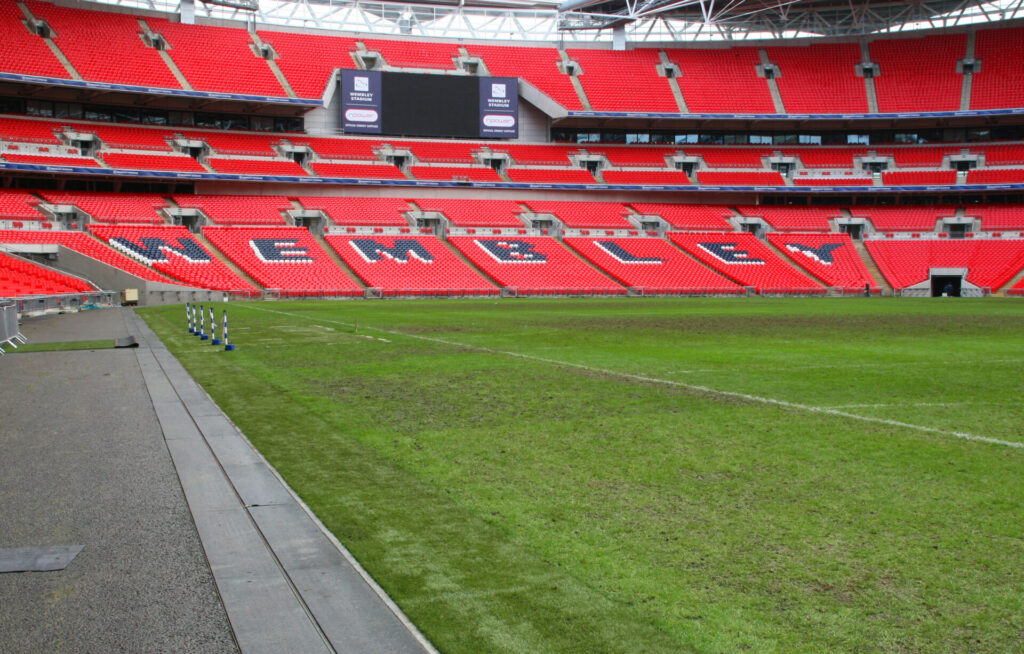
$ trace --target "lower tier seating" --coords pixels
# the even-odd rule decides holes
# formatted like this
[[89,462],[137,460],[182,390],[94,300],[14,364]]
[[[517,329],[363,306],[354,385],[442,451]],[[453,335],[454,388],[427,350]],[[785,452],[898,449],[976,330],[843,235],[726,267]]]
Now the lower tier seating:
[[0,219],[27,220],[42,220],[45,216],[35,208],[41,201],[29,192],[10,189],[0,189]]
[[406,294],[428,294],[440,292],[454,292],[471,295],[495,295],[499,290],[454,254],[437,237],[424,235],[372,236],[328,235],[326,239],[331,246],[368,287],[381,289],[383,295]]
[[761,217],[776,230],[787,232],[828,232],[832,229],[828,220],[842,215],[839,207],[770,206],[738,206],[737,210],[746,217]]
[[932,268],[968,269],[966,280],[976,286],[994,291],[1005,285],[1010,279],[1024,268],[1024,240],[969,239],[951,240],[928,239],[924,240],[868,240],[865,244],[869,252],[888,282],[896,289],[906,288],[928,280]]
[[714,205],[659,203],[640,203],[634,202],[629,205],[640,214],[659,216],[675,229],[680,230],[722,231],[733,231],[733,227],[727,220],[733,216],[733,212],[726,206]]
[[717,234],[707,233],[674,233],[670,235],[672,241],[697,258],[727,277],[744,286],[750,286],[763,293],[824,293],[825,289],[809,278],[801,274],[788,263],[780,258],[751,233]]
[[173,283],[173,280],[116,252],[95,238],[85,233],[76,231],[41,231],[19,230],[0,230],[0,243],[23,244],[61,245],[138,277],[150,281]]
[[625,286],[642,289],[647,293],[670,293],[685,294],[708,293],[743,293],[744,289],[730,280],[695,261],[665,240],[657,238],[617,238],[567,237],[564,242],[585,257],[607,274]]
[[49,295],[85,292],[96,290],[93,286],[79,279],[56,272],[27,261],[0,253],[0,297],[13,297],[33,295]]
[[879,290],[876,280],[871,276],[848,234],[790,234],[768,233],[769,242],[803,269],[829,287],[837,287],[849,292],[862,292],[867,285],[873,293]]
[[331,258],[318,244],[307,229],[291,227],[236,228],[232,227],[203,227],[203,233],[210,242],[250,276],[267,289],[278,290],[284,295],[299,296],[338,295],[361,295],[363,291]]
[[1024,229],[1024,207],[1018,206],[970,206],[965,209],[965,216],[974,217],[981,219],[981,229],[986,231],[1007,230],[1017,230]]
[[952,217],[955,213],[955,208],[946,206],[929,206],[925,207],[854,207],[849,210],[853,217],[867,217],[877,231],[888,232],[911,231],[933,231],[937,225],[937,221],[945,217]]
[[479,227],[483,226],[515,228],[521,228],[525,226],[518,216],[525,211],[518,202],[511,200],[441,199],[424,198],[412,200],[422,211],[441,212],[456,226],[463,227]]
[[458,236],[450,239],[451,243],[474,264],[503,287],[516,288],[520,294],[624,294],[626,289],[610,280],[585,263],[551,237],[487,237]]
[[222,291],[241,293],[255,293],[256,289],[203,247],[184,226],[135,226],[91,225],[90,230],[117,251],[187,285]]
[[635,229],[634,225],[624,218],[629,212],[621,203],[607,202],[535,201],[531,199],[525,203],[537,214],[552,214],[562,221],[567,228],[630,229]]
[[325,213],[331,221],[338,225],[391,226],[408,227],[409,223],[402,213],[410,211],[409,201],[398,198],[370,198],[348,197],[311,196],[296,198],[304,209],[319,210]]

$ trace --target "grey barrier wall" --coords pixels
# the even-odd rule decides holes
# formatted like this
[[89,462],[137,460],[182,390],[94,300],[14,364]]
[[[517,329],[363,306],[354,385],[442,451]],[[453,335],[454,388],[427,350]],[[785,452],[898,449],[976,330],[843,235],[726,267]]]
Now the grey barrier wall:
[[35,296],[26,296],[15,298],[15,305],[18,313],[31,315],[77,311],[84,308],[120,306],[120,293],[108,291],[95,291],[93,292],[55,295]]

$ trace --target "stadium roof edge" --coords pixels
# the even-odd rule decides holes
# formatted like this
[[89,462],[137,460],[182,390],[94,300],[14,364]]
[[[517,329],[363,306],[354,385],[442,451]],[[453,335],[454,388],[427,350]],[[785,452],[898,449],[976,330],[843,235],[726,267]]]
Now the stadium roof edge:
[[[915,31],[971,27],[1024,19],[1024,0],[765,0],[740,0],[716,5],[713,0],[609,0],[571,12],[557,12],[561,0],[437,0],[432,3],[348,0],[261,0],[258,12],[197,2],[196,18],[221,19],[262,27],[307,28],[382,36],[508,41],[571,42],[575,45],[598,41],[611,41],[615,35],[633,44],[737,42],[875,36]],[[78,8],[91,4],[177,14],[179,0],[94,0],[74,3]]]

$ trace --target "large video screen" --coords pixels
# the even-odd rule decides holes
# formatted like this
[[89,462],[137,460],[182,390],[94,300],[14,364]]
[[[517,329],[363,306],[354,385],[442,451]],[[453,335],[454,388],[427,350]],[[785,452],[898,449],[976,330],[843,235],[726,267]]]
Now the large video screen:
[[351,133],[382,134],[401,136],[480,138],[516,138],[518,134],[518,79],[511,78],[459,76],[344,70],[342,76],[342,121],[344,131]]

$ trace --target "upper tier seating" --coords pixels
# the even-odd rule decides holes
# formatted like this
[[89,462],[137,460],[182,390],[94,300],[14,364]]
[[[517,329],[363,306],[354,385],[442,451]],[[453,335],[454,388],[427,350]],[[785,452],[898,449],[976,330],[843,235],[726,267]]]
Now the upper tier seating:
[[281,290],[282,295],[300,296],[313,295],[363,295],[361,288],[339,268],[331,258],[316,242],[308,230],[296,227],[237,228],[233,227],[203,227],[203,233],[210,242],[250,276],[267,289]]
[[771,244],[806,271],[829,287],[838,287],[848,292],[862,292],[867,284],[873,292],[878,292],[878,285],[867,269],[848,234],[790,234],[768,233],[768,239]]
[[400,169],[393,165],[384,163],[378,164],[357,164],[313,162],[309,165],[317,175],[321,177],[366,179],[396,179],[401,180],[406,178]]
[[216,172],[234,174],[303,177],[308,175],[301,165],[293,161],[274,159],[234,159],[210,157],[206,161]]
[[781,174],[777,172],[728,172],[698,171],[697,176],[700,183],[705,185],[740,186],[784,186],[785,182]]
[[977,30],[974,58],[981,61],[981,70],[972,74],[971,99],[970,109],[981,110],[1024,106],[1024,68],[1020,64],[1024,59],[1024,41],[1020,28]]
[[409,226],[409,221],[401,214],[410,211],[409,201],[398,198],[372,198],[312,196],[296,198],[305,209],[320,210],[327,214],[330,220],[339,225],[374,226]]
[[553,201],[527,200],[526,204],[536,213],[555,215],[568,228],[635,229],[635,226],[623,217],[630,213],[621,203],[607,202]]
[[940,170],[936,171],[886,171],[882,173],[883,183],[888,186],[927,185],[954,185],[957,180],[957,173],[953,170]]
[[30,118],[8,117],[0,117],[0,138],[6,141],[40,143],[60,145],[60,140],[54,135],[54,131],[59,129],[61,124],[57,122],[45,121]]
[[459,166],[455,167],[447,166],[410,166],[410,172],[415,178],[420,180],[449,181],[465,179],[472,181],[487,182],[498,182],[503,181],[499,175],[492,168],[480,166],[473,167],[467,166]]
[[967,281],[981,288],[987,288],[995,291],[1003,286],[1024,267],[1024,240],[965,239],[961,240],[929,239],[925,240],[867,240],[865,244],[870,254],[886,279],[895,289],[901,289],[929,280],[930,268],[964,268],[968,270]]
[[965,215],[969,217],[976,217],[981,219],[981,229],[986,231],[1009,230],[1017,230],[1024,229],[1024,207],[1018,206],[968,206],[965,211]]
[[864,78],[855,76],[855,67],[861,60],[860,46],[856,43],[814,44],[803,46],[766,48],[769,60],[778,66],[781,74],[776,80],[786,113],[868,113],[868,102]]
[[59,156],[53,156],[34,154],[20,154],[7,152],[3,154],[3,160],[13,163],[35,164],[40,165],[83,167],[94,168],[99,167],[99,163],[93,158],[87,157]]
[[909,231],[930,232],[935,229],[937,221],[945,217],[952,217],[955,213],[955,208],[946,206],[929,206],[925,207],[854,207],[849,210],[854,217],[868,217],[877,231],[888,232]]
[[421,235],[409,236],[353,236],[327,235],[326,240],[345,262],[363,281],[368,287],[381,289],[385,295],[407,292],[448,292],[457,291],[474,295],[496,295],[499,290],[454,254],[437,237]]
[[658,203],[642,203],[634,202],[629,205],[641,215],[658,215],[671,225],[673,229],[682,230],[717,231],[734,231],[727,219],[733,216],[733,212],[726,206],[714,205]]
[[64,192],[44,191],[40,193],[48,203],[59,205],[73,205],[91,216],[93,220],[106,223],[139,223],[160,224],[164,222],[157,209],[169,207],[166,200],[158,194]]
[[[678,114],[680,110],[673,96],[667,78],[658,75],[657,67],[660,62],[658,51],[653,49],[638,49],[626,51],[617,51],[582,49],[568,49],[570,59],[577,61],[583,70],[579,78],[586,95],[594,110],[622,112],[637,111]],[[628,92],[624,92],[623,79],[627,75],[629,80]]]
[[443,213],[456,227],[510,227],[521,228],[525,225],[517,216],[525,211],[518,202],[511,200],[442,199],[426,198],[413,200],[423,211],[435,211]]
[[743,289],[733,282],[695,261],[663,239],[653,238],[622,238],[566,237],[565,242],[609,275],[627,287],[644,289],[646,293],[743,293]]
[[968,172],[967,181],[968,184],[995,184],[1018,183],[1024,183],[1024,169],[1016,168],[1018,169],[992,169],[972,170]]
[[258,30],[258,35],[263,42],[271,45],[278,56],[275,61],[299,98],[320,99],[324,94],[334,69],[355,69],[356,65],[350,53],[356,49],[354,38],[320,34],[303,34],[265,30]]
[[800,273],[790,264],[780,258],[751,233],[716,234],[710,233],[671,233],[671,240],[697,258],[729,278],[745,286],[752,286],[762,293],[803,293],[818,294],[826,292],[816,282]]
[[39,204],[40,200],[28,192],[10,189],[0,189],[0,219],[27,220],[41,220],[45,217],[34,207]]
[[[776,112],[766,80],[756,74],[756,66],[760,64],[758,49],[749,47],[736,47],[724,49],[670,49],[666,51],[670,60],[679,66],[681,72],[678,82],[688,109],[692,113],[730,114],[743,113],[772,114]],[[628,79],[628,73],[620,79]]]
[[962,76],[956,73],[956,63],[966,56],[966,36],[962,34],[943,34],[920,37],[873,41],[869,46],[872,62],[879,64],[879,74],[874,78],[879,110],[884,112],[954,111],[960,108]]
[[454,70],[455,66],[454,60],[460,56],[457,43],[452,42],[446,43],[422,41],[414,42],[395,40],[373,39],[362,39],[368,51],[380,53],[389,66],[400,68],[416,68],[425,69]]
[[624,294],[626,289],[605,277],[567,250],[552,237],[504,237],[452,236],[449,241],[476,266],[504,287],[516,288],[520,294]]
[[561,169],[555,168],[539,169],[510,168],[505,171],[511,181],[520,183],[565,184],[594,184],[598,182],[589,171],[581,169]]
[[[46,20],[55,33],[54,41],[78,73],[86,80],[140,86],[174,89],[180,89],[181,85],[155,49],[146,46],[141,37],[143,31],[135,16],[110,12],[102,12],[58,6],[46,2],[26,1],[34,16]],[[125,60],[130,61],[130,66],[125,65]]]
[[465,46],[470,56],[480,57],[484,62],[491,76],[520,78],[547,95],[568,110],[583,110],[583,106],[568,76],[559,70],[558,65],[561,60],[559,52],[554,47],[532,47],[469,44]]
[[282,196],[209,195],[176,195],[172,198],[179,207],[200,209],[217,225],[285,225],[285,220],[282,213],[293,208],[289,198]]
[[606,183],[611,184],[646,185],[675,185],[680,186],[693,185],[688,176],[683,171],[659,170],[652,171],[646,170],[605,170],[601,173]]
[[30,262],[0,252],[0,297],[13,297],[33,295],[48,295],[87,292],[98,289],[79,279],[53,271]]
[[775,206],[774,206],[738,206],[737,210],[743,215],[749,217],[761,217],[776,230],[782,232],[829,232],[832,228],[828,220],[842,215],[838,207]]
[[170,45],[168,53],[181,72],[194,89],[202,91],[216,91],[240,94],[285,97],[286,93],[275,77],[266,61],[255,55],[249,33],[243,28],[188,25],[155,18],[146,18],[147,23],[153,31],[162,35]]
[[113,248],[125,255],[157,270],[185,285],[228,292],[254,293],[256,289],[240,277],[199,243],[186,227],[178,226],[136,226],[90,225],[89,229]]
[[47,46],[41,37],[29,32],[25,24],[25,16],[16,2],[0,2],[0,72],[6,72],[64,79],[70,79],[70,74]]
[[18,230],[0,230],[0,243],[61,245],[148,281],[174,283],[171,279],[116,252],[95,238],[85,233],[77,231],[40,231]]
[[99,155],[111,168],[142,170],[188,172],[202,173],[207,172],[195,159],[183,154],[156,155],[114,152],[103,152]]

